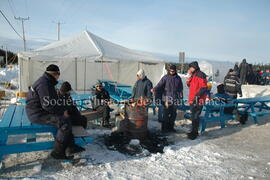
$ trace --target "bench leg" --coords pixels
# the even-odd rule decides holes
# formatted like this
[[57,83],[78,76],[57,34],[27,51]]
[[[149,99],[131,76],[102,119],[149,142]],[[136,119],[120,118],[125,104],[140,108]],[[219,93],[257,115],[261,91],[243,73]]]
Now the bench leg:
[[[0,149],[1,147],[1,146],[5,146],[7,142],[8,138],[8,135],[6,131],[2,131],[1,133],[0,131]],[[0,151],[0,170],[3,166],[3,162],[2,161],[4,157],[2,157],[6,154],[4,152]]]
[[[258,125],[257,117],[255,116],[253,116],[253,119],[254,123]],[[254,105],[251,106],[251,111],[254,113],[255,112]]]
[[225,120],[221,119],[223,120],[220,120],[220,122],[221,128],[225,128]]
[[204,119],[200,119],[200,131],[201,133],[205,131],[206,127],[206,121]]
[[36,134],[27,134],[27,143],[32,142],[36,142]]

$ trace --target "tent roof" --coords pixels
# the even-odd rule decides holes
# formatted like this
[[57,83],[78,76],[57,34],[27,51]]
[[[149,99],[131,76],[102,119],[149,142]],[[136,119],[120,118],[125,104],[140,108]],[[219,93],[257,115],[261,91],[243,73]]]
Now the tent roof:
[[33,60],[52,61],[56,61],[61,60],[78,58],[79,59],[86,59],[92,61],[98,60],[109,61],[131,61],[148,62],[152,63],[165,62],[161,59],[146,53],[141,52],[136,50],[129,49],[103,39],[87,31],[84,31],[80,33],[67,39],[55,42],[30,52],[23,52],[19,53],[19,56],[24,57],[29,57]]

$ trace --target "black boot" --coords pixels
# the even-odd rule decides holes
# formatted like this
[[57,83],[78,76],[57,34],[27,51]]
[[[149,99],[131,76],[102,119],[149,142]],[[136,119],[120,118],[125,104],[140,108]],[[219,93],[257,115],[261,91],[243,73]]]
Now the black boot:
[[75,144],[74,137],[75,136],[71,135],[69,144],[68,145],[67,150],[67,154],[72,154],[79,153],[85,151],[85,148],[82,147]]
[[82,147],[75,144],[74,145],[67,148],[67,154],[72,154],[79,153],[85,151],[85,148]]
[[174,127],[174,122],[172,123],[170,123],[168,127],[169,132],[175,133],[176,131]]
[[51,152],[51,156],[55,159],[70,160],[74,158],[73,156],[66,156],[65,152],[66,148],[64,145],[56,141],[55,142],[54,150]]
[[188,138],[191,140],[195,140],[198,136],[198,132],[189,132],[191,133],[187,133]]

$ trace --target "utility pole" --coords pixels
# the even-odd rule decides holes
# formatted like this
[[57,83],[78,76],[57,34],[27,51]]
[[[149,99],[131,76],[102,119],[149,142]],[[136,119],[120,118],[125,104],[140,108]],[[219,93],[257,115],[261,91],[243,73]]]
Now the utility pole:
[[60,22],[61,21],[55,22],[53,20],[53,23],[57,24],[57,31],[58,37],[58,41],[60,41],[60,28],[61,24],[65,24]]
[[23,34],[23,39],[24,47],[24,51],[26,51],[26,41],[25,36],[24,25],[24,21],[31,19],[28,17],[27,18],[17,17],[14,16],[15,20],[20,20],[22,24]]
[[185,54],[185,52],[179,52],[179,62],[181,65],[181,74],[183,74],[184,70]]
[[6,68],[8,64],[8,59],[7,54],[8,56],[7,51],[7,44],[6,46],[6,53],[5,54],[6,58],[5,56],[6,62]]

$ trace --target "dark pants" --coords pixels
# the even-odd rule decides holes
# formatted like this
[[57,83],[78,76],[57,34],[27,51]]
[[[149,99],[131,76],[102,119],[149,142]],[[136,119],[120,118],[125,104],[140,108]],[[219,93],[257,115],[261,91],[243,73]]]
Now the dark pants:
[[79,114],[80,115],[71,115],[71,124],[74,126],[83,126],[86,130],[87,126],[87,119],[86,117]]
[[176,114],[177,107],[174,105],[169,105],[169,107],[168,108],[164,106],[163,107],[163,117],[162,126],[162,130],[170,130],[174,128],[174,125],[177,113]]
[[72,127],[71,118],[66,118],[62,116],[53,114],[45,114],[41,116],[39,116],[39,121],[37,122],[32,122],[35,123],[45,125],[50,125],[56,127],[57,129],[56,137],[55,138],[56,142],[61,144],[65,147],[74,142],[74,138],[72,132]]
[[107,105],[101,105],[103,106],[98,106],[96,109],[96,110],[99,114],[103,114],[102,115],[103,120],[102,118],[102,124],[109,124],[110,114],[110,107]]
[[197,134],[198,132],[200,120],[199,116],[200,116],[203,106],[201,105],[191,104],[190,107],[191,114],[192,126],[192,131],[190,132],[195,133]]
[[240,74],[240,80],[241,84],[246,84],[247,80],[247,75],[244,74]]
[[163,105],[159,105],[158,108],[158,121],[161,122],[163,121],[163,110],[164,106]]

